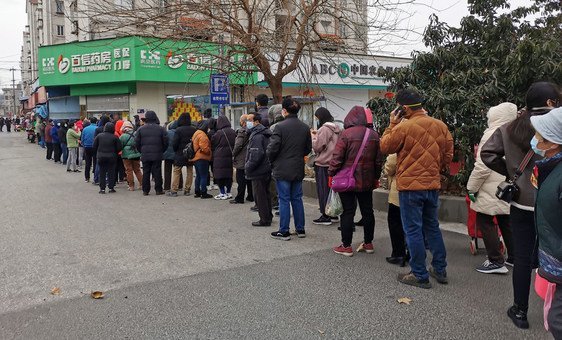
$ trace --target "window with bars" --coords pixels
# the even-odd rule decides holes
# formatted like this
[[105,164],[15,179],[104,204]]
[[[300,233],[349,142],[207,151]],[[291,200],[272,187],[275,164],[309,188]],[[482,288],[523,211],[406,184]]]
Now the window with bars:
[[57,25],[56,28],[56,32],[58,36],[64,36],[64,25]]

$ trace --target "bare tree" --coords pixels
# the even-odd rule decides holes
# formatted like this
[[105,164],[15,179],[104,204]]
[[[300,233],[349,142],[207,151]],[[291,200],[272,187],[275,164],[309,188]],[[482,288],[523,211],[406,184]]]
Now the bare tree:
[[[210,42],[220,43],[220,53],[212,56],[216,62],[211,66],[225,73],[260,71],[268,84],[276,102],[280,102],[283,90],[282,81],[285,76],[298,69],[302,58],[329,57],[338,53],[355,54],[366,54],[381,47],[406,38],[409,28],[401,29],[401,21],[410,18],[409,7],[415,0],[119,0],[95,0],[80,7],[77,14],[84,23],[80,29],[87,32],[92,38],[133,34],[192,42],[189,48],[194,52]],[[237,58],[233,61],[232,55],[245,55],[244,59]]]

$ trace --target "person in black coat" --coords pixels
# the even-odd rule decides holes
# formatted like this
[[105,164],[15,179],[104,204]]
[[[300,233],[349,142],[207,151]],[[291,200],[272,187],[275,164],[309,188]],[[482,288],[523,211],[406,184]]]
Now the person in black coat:
[[191,194],[190,192],[193,179],[193,164],[191,164],[183,154],[183,151],[187,145],[191,140],[193,135],[196,131],[195,127],[191,125],[191,120],[190,115],[186,113],[182,113],[178,118],[177,123],[178,126],[175,130],[174,138],[172,144],[175,155],[173,169],[173,175],[172,186],[170,196],[176,196],[180,186],[180,179],[182,175],[182,169],[185,165],[187,172],[185,180],[184,195],[187,196]]
[[104,132],[95,137],[93,147],[99,168],[99,178],[100,194],[105,194],[106,182],[107,177],[109,180],[108,185],[110,194],[115,192],[114,188],[116,179],[116,169],[118,154],[122,149],[122,145],[118,137],[114,136],[115,128],[113,123],[107,123],[104,128]]
[[273,167],[273,176],[276,182],[279,199],[280,230],[271,234],[272,238],[283,240],[290,240],[289,227],[291,210],[289,204],[292,208],[298,237],[305,237],[305,222],[302,186],[302,182],[304,178],[304,158],[312,151],[312,140],[309,126],[299,120],[298,115],[300,104],[292,98],[286,98],[282,104],[282,113],[286,118],[276,126],[267,149],[267,155]]
[[168,143],[167,133],[164,128],[158,125],[159,119],[154,111],[147,111],[145,117],[146,124],[141,127],[137,131],[135,138],[136,147],[141,153],[141,159],[143,166],[143,178],[142,189],[145,196],[149,194],[151,187],[151,174],[154,179],[156,195],[163,195],[162,164],[163,152],[167,149]]
[[68,155],[67,140],[66,135],[67,137],[68,126],[68,122],[69,121],[65,120],[61,123],[61,127],[58,130],[58,135],[60,142],[61,149],[63,160],[63,165],[67,164]]
[[219,116],[217,122],[217,132],[212,136],[211,140],[213,160],[213,174],[215,182],[219,185],[220,194],[215,197],[215,199],[228,199],[232,198],[231,191],[233,179],[233,162],[232,158],[234,145],[236,137],[236,133],[232,128],[227,116]]
[[272,210],[272,205],[270,189],[271,171],[271,166],[266,154],[266,150],[272,133],[268,128],[261,124],[263,115],[257,114],[250,114],[246,124],[250,134],[245,163],[245,173],[246,179],[252,181],[252,188],[254,197],[260,218],[258,222],[252,222],[252,226],[270,226],[273,217]]
[[5,119],[5,123],[7,130],[7,132],[11,132],[11,126],[12,122],[10,118],[9,117]]
[[0,117],[0,132],[2,132],[3,128],[3,127],[5,124],[5,119],[2,117]]

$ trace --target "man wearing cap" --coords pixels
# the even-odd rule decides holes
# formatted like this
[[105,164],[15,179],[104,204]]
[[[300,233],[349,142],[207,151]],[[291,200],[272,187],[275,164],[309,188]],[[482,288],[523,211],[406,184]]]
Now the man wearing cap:
[[549,282],[550,289],[555,289],[553,294],[545,294],[545,306],[551,305],[546,320],[550,331],[555,339],[562,339],[562,223],[562,197],[560,190],[562,183],[562,108],[557,108],[544,115],[531,116],[530,121],[536,132],[531,142],[531,146],[534,152],[545,158],[537,162],[532,181],[538,189],[535,208],[536,226],[539,248],[538,252],[539,266],[538,274]]
[[[411,272],[407,274],[400,274],[397,279],[402,283],[423,288],[432,288],[429,279],[430,275],[442,284],[448,283],[446,271],[446,252],[438,220],[439,191],[441,187],[441,173],[445,172],[453,156],[453,139],[447,127],[443,122],[429,116],[422,106],[422,98],[419,93],[411,89],[405,89],[398,92],[396,100],[400,106],[390,114],[390,126],[385,131],[381,140],[381,151],[386,154],[398,153],[396,176],[403,225],[411,258],[410,260]],[[426,266],[426,251],[424,241],[424,234],[433,256],[432,265],[428,273]],[[401,124],[402,118],[407,118]]]

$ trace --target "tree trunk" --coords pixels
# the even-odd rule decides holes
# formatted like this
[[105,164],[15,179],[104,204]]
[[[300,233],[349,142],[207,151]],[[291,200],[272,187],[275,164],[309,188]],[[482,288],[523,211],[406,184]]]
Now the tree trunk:
[[274,78],[266,80],[268,84],[272,94],[273,99],[275,104],[280,104],[282,103],[283,95],[283,88],[282,79]]

